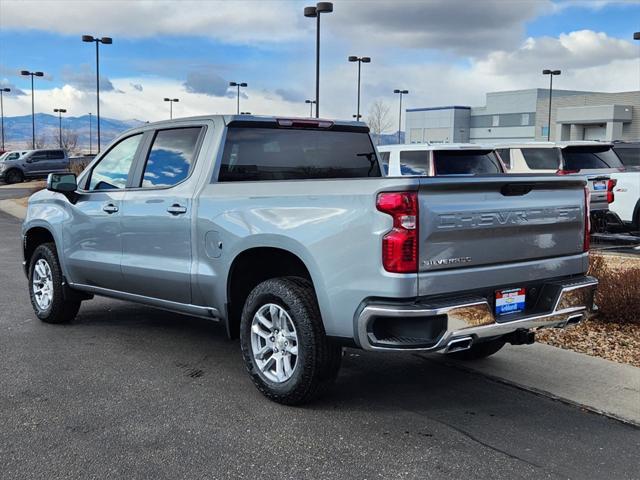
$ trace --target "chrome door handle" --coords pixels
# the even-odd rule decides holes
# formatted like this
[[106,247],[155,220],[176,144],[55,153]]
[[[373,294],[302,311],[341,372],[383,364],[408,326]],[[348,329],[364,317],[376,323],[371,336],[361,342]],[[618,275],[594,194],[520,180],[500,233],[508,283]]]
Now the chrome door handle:
[[177,215],[186,213],[187,212],[187,208],[176,203],[171,206],[167,208],[167,212],[168,212],[173,215]]
[[104,206],[103,207],[103,211],[109,214],[115,213],[119,211],[119,208],[115,205],[110,203]]

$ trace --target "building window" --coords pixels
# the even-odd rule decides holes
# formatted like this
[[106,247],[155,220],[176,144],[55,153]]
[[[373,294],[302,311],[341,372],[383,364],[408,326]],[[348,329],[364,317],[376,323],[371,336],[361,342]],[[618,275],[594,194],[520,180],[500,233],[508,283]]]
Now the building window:
[[548,134],[549,128],[548,126],[543,126],[545,127],[541,127],[541,136],[545,138],[545,140]]
[[492,118],[492,126],[495,127],[499,126],[499,115],[493,115]]
[[523,113],[521,116],[521,125],[524,126],[528,126],[530,121],[530,117],[528,113]]

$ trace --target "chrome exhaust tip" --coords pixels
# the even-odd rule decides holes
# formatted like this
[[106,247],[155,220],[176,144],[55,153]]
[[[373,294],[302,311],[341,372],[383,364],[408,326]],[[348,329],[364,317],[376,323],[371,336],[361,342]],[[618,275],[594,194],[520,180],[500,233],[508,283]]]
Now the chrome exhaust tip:
[[578,314],[580,315],[575,315],[568,318],[565,325],[565,328],[577,325],[582,322],[583,318],[583,314]]
[[473,342],[473,337],[464,337],[462,338],[454,339],[448,342],[447,346],[444,350],[444,353],[450,353],[467,350],[470,348]]

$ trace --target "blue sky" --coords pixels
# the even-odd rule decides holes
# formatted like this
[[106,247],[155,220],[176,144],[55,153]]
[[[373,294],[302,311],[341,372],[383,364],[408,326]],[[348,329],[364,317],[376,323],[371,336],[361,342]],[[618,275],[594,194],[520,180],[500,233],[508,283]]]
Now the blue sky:
[[[235,105],[228,81],[244,81],[250,84],[242,99],[242,109],[261,114],[305,115],[308,111],[303,99],[312,97],[314,89],[314,22],[301,16],[306,2],[245,0],[174,2],[161,0],[130,2],[0,0],[0,82],[30,94],[29,80],[16,74],[21,69],[44,70],[49,78],[36,80],[36,110],[47,112],[55,106],[67,107],[71,115],[82,115],[95,109],[95,73],[94,46],[80,41],[82,33],[113,36],[114,44],[101,47],[101,71],[105,93],[101,95],[103,115],[124,119],[157,120],[166,117],[168,108],[161,100],[165,96],[181,98],[174,110],[178,116],[233,112]],[[385,2],[361,0],[336,0],[334,13],[322,17],[322,115],[330,117],[350,117],[355,111],[355,66],[346,62],[347,55],[370,55],[374,60],[363,68],[363,113],[375,100],[394,106],[393,88],[408,88],[411,92],[406,101],[408,108],[454,104],[481,105],[487,91],[546,86],[539,69],[548,67],[564,69],[558,88],[612,91],[640,90],[640,44],[630,39],[634,30],[640,30],[640,2],[591,1],[555,2],[548,0],[491,0],[471,2],[447,0]],[[4,104],[7,115],[30,113],[30,95],[9,96]],[[598,75],[610,68],[615,68],[616,75]]]

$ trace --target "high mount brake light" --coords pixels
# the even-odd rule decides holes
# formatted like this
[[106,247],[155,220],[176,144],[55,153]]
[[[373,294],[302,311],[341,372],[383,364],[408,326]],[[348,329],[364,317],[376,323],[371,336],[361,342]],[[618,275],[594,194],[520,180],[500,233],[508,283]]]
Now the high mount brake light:
[[298,128],[331,128],[334,123],[328,120],[319,120],[297,119],[276,119],[277,123],[279,127]]
[[384,235],[382,242],[382,262],[386,271],[397,273],[417,273],[418,269],[418,199],[417,192],[386,192],[378,194],[376,205],[378,210],[393,217],[393,228]]
[[556,174],[560,175],[564,175],[577,174],[581,171],[577,170],[567,170],[561,169],[557,171]]

